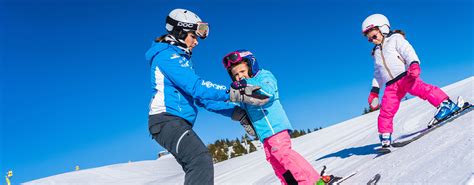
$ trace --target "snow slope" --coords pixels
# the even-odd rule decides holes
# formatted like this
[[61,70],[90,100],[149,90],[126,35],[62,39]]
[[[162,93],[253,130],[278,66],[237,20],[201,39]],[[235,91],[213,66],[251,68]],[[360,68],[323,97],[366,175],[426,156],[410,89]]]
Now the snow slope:
[[[382,174],[379,183],[402,184],[406,183],[431,184],[474,184],[474,130],[473,119],[474,111],[470,112],[414,142],[389,154],[375,158],[377,156],[373,148],[379,145],[376,124],[378,112],[367,114],[332,126],[292,140],[294,149],[303,156],[319,171],[323,165],[328,166],[328,173],[344,176],[352,172],[357,171],[356,175],[348,179],[342,184],[365,184],[377,173]],[[37,185],[46,184],[144,184],[184,184],[184,174],[180,167],[172,156],[168,155],[157,160],[119,164],[84,170],[57,175],[24,183]],[[264,152],[260,150],[254,153],[215,164],[215,184],[279,184],[278,180],[274,174],[270,165],[266,162]],[[425,128],[427,123],[433,116],[435,109],[429,103],[417,98],[413,98],[402,103],[394,121],[394,138],[409,133]],[[463,96],[466,101],[474,102],[473,93],[474,76],[442,88],[452,97]]]

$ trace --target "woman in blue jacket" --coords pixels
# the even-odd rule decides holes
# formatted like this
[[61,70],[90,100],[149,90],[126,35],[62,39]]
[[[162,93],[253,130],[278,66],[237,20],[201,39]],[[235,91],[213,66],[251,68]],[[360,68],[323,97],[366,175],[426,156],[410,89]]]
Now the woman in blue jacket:
[[[171,11],[166,20],[166,28],[168,33],[156,39],[152,46],[146,53],[146,59],[150,62],[151,70],[152,97],[150,107],[148,124],[150,133],[157,142],[174,156],[185,172],[185,184],[213,184],[214,175],[212,159],[205,145],[192,129],[197,113],[196,105],[201,106],[211,111],[228,116],[232,115],[235,106],[232,102],[244,102],[248,104],[261,105],[268,102],[268,98],[253,96],[253,92],[259,89],[259,87],[248,87],[244,91],[233,89],[227,91],[226,87],[204,80],[195,74],[191,57],[193,48],[198,45],[197,37],[204,39],[209,35],[209,25],[201,21],[199,17],[191,11],[183,9],[176,9]],[[213,103],[218,101],[221,103]]]

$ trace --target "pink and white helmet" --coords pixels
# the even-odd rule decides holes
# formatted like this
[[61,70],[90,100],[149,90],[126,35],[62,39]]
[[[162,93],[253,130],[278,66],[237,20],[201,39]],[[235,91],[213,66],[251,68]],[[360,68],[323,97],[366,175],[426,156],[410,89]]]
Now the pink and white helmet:
[[362,26],[362,33],[364,33],[364,34],[369,30],[377,26],[382,33],[382,34],[387,35],[390,31],[390,24],[388,18],[381,14],[374,14],[369,16],[363,21]]

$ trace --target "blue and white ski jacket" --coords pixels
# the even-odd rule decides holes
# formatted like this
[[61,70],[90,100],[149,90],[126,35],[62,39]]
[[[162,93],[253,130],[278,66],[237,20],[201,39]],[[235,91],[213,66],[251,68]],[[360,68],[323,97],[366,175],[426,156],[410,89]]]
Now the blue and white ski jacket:
[[262,87],[258,92],[265,95],[269,96],[270,99],[268,103],[262,106],[255,106],[241,103],[241,107],[246,110],[249,117],[252,122],[259,139],[263,143],[265,139],[275,134],[284,130],[291,130],[293,129],[281,104],[280,101],[277,84],[277,80],[270,71],[265,70],[261,69],[253,78],[246,79],[248,85],[254,85]]
[[[197,114],[197,109],[194,101],[199,101],[196,105],[202,106],[208,110],[226,115],[230,117],[235,106],[233,103],[223,102],[230,99],[225,86],[215,84],[209,81],[204,80],[195,74],[191,57],[182,50],[175,46],[167,43],[153,43],[152,47],[146,52],[146,59],[150,62],[151,68],[152,100],[151,98],[149,115],[153,115],[165,112],[178,116],[194,124]],[[209,103],[213,101],[222,101],[221,103]]]

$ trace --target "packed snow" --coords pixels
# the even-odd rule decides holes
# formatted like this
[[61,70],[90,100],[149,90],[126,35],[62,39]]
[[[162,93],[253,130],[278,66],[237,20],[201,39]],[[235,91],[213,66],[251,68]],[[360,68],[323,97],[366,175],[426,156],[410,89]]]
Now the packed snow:
[[[379,144],[377,129],[377,121],[378,111],[354,118],[292,140],[293,148],[309,161],[319,173],[324,164],[329,168],[325,172],[343,177],[357,171],[357,174],[346,180],[341,184],[365,184],[377,174],[382,175],[378,183],[401,184],[474,184],[474,130],[473,119],[474,111],[469,112],[408,145],[394,150],[389,154],[377,157],[375,149]],[[101,184],[132,184],[136,185],[161,184],[184,184],[184,173],[172,155],[167,155],[156,160],[119,164],[61,174],[24,183],[28,185],[57,184]],[[215,164],[215,184],[280,184],[270,165],[265,159],[264,150],[259,150],[253,153]],[[413,98],[402,102],[400,109],[394,120],[394,138],[423,129],[435,113],[435,109],[429,103],[418,98]],[[473,95],[473,88],[474,76],[442,88],[455,100],[460,95],[468,102],[474,102]]]

